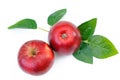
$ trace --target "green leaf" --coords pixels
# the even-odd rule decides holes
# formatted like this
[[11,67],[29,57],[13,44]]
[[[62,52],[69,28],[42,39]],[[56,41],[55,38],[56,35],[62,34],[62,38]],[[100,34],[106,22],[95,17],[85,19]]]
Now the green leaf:
[[94,35],[96,36],[92,36],[89,41],[90,49],[91,47],[93,56],[97,57],[95,58],[100,58],[101,59],[110,57],[117,54],[119,52],[117,50],[111,41],[104,37],[99,35]]
[[21,20],[14,24],[8,27],[8,29],[20,28],[23,29],[36,29],[37,27],[37,25],[35,21],[31,19],[25,19]]
[[49,25],[52,26],[60,20],[66,13],[66,9],[62,9],[57,11],[56,11],[50,15],[49,14],[48,20],[47,20]]
[[92,64],[93,62],[93,56],[90,48],[88,44],[83,42],[82,43],[80,47],[73,55],[75,58],[86,63],[88,63]]
[[96,25],[97,21],[97,18],[94,18],[90,20],[85,22],[78,26],[78,30],[79,29],[82,36],[82,39],[85,40],[86,40],[92,36],[95,30]]

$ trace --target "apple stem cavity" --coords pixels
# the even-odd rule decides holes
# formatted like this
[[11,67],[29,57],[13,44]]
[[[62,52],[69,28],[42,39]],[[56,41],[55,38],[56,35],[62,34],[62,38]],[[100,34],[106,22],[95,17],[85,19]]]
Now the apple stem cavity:
[[31,49],[29,53],[28,52],[29,56],[33,56],[33,57],[37,54],[37,50],[35,49]]
[[36,55],[36,50],[34,49],[33,48],[32,52],[31,52],[33,56]]

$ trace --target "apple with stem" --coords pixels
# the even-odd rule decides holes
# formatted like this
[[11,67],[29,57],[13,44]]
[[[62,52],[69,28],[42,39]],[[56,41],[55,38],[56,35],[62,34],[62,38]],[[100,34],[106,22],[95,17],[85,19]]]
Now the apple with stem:
[[54,51],[55,50],[58,54],[67,55],[74,53],[80,46],[81,40],[81,36],[80,32],[75,25],[70,22],[66,21],[61,21],[59,22],[54,25],[53,26],[50,30],[49,32],[48,39],[50,44]]
[[22,45],[19,51],[18,57],[18,61],[19,65],[23,71],[24,71],[30,74],[35,75],[40,75],[45,73],[48,72],[48,71],[51,67],[53,65],[54,59],[54,53],[50,47],[47,43],[40,40],[32,40],[28,41]]

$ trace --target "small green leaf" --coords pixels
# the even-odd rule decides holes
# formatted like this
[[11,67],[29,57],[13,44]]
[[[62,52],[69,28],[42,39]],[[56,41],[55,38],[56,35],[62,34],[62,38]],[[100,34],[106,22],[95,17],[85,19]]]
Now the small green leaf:
[[66,9],[62,9],[57,11],[56,11],[49,16],[47,22],[48,20],[48,24],[51,26],[52,26],[60,20],[66,13]]
[[86,40],[92,36],[95,30],[96,25],[97,21],[97,18],[94,18],[90,20],[85,22],[78,26],[78,30],[79,29],[82,36],[82,39],[85,40]]
[[96,36],[92,36],[89,41],[90,48],[92,49],[93,56],[97,57],[95,58],[100,58],[101,59],[110,57],[117,54],[119,52],[117,50],[111,41],[104,37],[99,35],[94,35]]
[[37,27],[37,25],[35,21],[31,19],[25,19],[21,20],[7,28],[10,29],[18,28],[25,29],[36,29]]
[[83,43],[83,41],[78,51],[76,51],[73,55],[75,58],[86,63],[88,63],[92,64],[93,62],[93,56],[90,48],[88,44],[87,43]]

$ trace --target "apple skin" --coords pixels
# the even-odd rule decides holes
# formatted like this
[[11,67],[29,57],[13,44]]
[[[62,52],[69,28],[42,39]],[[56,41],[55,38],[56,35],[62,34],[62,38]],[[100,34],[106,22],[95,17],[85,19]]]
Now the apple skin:
[[30,74],[35,75],[41,75],[47,72],[48,72],[49,68],[50,69],[54,62],[54,53],[47,43],[44,42],[39,40],[31,40],[29,41],[28,41],[22,45],[19,51],[18,56],[18,61],[19,65],[23,71],[24,71]]
[[48,38],[48,42],[49,40],[50,45],[53,49],[54,50],[59,54],[62,55],[68,55],[74,53],[80,46],[81,40],[81,36],[80,32],[75,25],[70,22],[66,21],[61,21],[59,22],[54,25],[53,26],[50,30],[49,33]]

